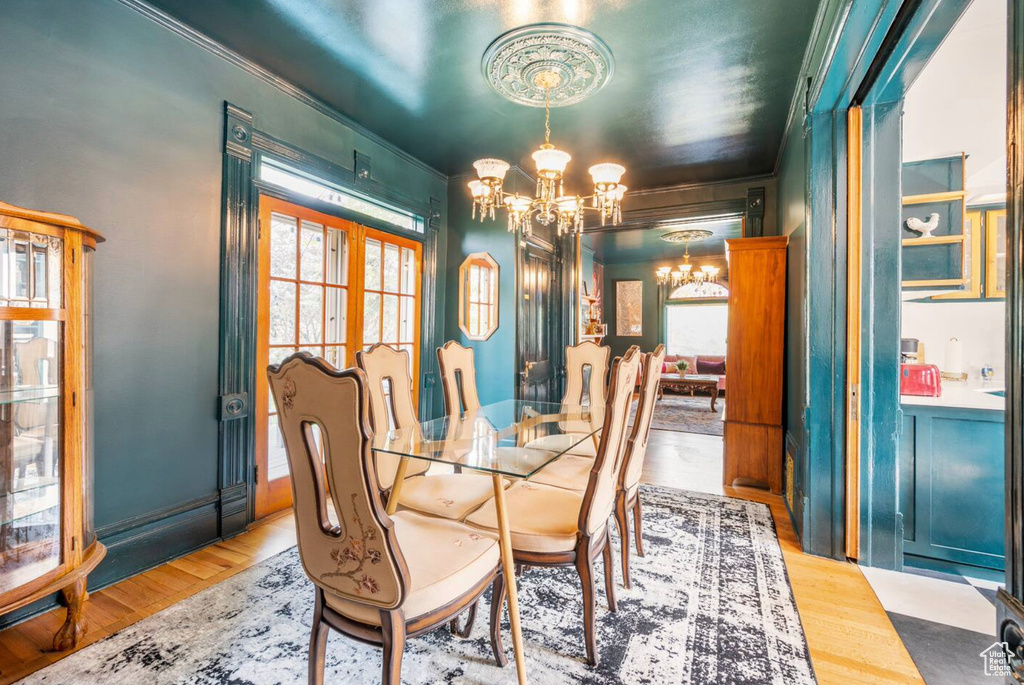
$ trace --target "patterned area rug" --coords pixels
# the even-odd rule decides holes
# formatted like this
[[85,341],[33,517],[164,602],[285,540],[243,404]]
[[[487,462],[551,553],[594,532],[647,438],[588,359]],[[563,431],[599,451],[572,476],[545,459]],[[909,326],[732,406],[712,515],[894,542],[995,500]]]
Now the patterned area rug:
[[[655,411],[652,420],[652,428],[673,431],[722,436],[724,431],[723,421],[726,401],[724,396],[719,397],[716,404],[717,412],[712,412],[710,408],[710,397],[704,396],[675,395],[667,393],[655,403]],[[637,403],[633,402],[633,413],[635,417]]]
[[[619,589],[619,613],[609,613],[603,597],[603,578],[598,578],[598,642],[602,664],[594,670],[585,664],[578,575],[571,569],[531,569],[519,581],[528,673],[532,683],[585,683],[592,685],[631,683],[705,683],[797,685],[816,683],[769,508],[761,504],[697,493],[643,486],[646,558],[633,558],[634,589]],[[293,548],[60,661],[22,681],[26,684],[95,685],[116,683],[262,685],[305,682],[313,592]],[[504,669],[495,667],[486,635],[487,607],[481,607],[471,638],[462,641],[443,629],[408,641],[403,664],[403,683],[502,684],[516,681],[506,620],[505,641],[511,664]],[[327,650],[326,683],[379,684],[381,652],[332,633]]]

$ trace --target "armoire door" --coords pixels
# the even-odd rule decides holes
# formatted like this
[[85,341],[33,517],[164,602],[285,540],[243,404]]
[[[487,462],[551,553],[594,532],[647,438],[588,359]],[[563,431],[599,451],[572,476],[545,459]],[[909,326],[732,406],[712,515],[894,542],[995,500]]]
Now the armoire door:
[[527,243],[523,249],[521,267],[518,274],[517,290],[519,297],[517,341],[518,378],[517,397],[522,400],[539,401],[558,401],[553,395],[554,379],[554,366],[552,355],[564,353],[561,349],[555,350],[555,330],[557,314],[552,297],[556,289],[555,254],[531,243]]

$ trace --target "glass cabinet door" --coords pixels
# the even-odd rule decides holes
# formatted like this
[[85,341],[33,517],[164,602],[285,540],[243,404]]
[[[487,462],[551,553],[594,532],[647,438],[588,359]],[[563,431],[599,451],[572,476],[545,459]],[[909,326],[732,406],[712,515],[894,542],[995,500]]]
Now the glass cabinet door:
[[61,399],[62,325],[57,314],[26,312],[29,308],[58,312],[62,307],[62,244],[59,238],[10,230],[0,232],[0,569],[0,595],[57,568],[62,562],[62,500]]

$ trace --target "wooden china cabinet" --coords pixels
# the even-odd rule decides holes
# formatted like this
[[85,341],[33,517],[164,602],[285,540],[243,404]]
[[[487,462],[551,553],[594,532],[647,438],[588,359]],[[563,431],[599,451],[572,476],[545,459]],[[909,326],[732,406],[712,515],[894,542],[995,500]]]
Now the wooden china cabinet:
[[103,237],[71,216],[20,208],[0,202],[0,614],[8,613],[60,591],[68,607],[66,620],[53,639],[56,651],[74,647],[84,632],[82,609],[87,596],[86,577],[102,559],[106,549],[96,539],[93,527],[92,484],[91,254]]

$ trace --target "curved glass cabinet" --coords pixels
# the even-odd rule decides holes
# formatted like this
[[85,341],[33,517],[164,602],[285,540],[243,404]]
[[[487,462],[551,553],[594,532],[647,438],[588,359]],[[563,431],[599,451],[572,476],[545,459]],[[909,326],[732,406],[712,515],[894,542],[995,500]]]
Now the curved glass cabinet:
[[67,619],[54,638],[55,650],[73,648],[84,632],[82,606],[86,596],[86,577],[102,559],[106,549],[95,538],[92,517],[91,253],[104,238],[72,217],[20,208],[0,202],[0,615],[9,612],[61,590],[68,604]]

